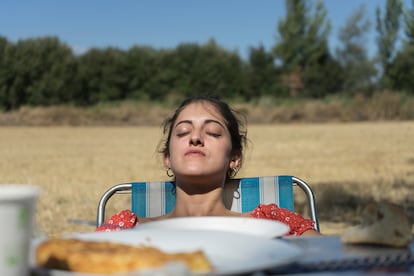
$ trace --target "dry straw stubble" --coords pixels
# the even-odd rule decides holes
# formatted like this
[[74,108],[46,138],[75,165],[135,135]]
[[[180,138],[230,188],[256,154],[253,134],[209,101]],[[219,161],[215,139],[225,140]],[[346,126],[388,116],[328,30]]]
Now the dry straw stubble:
[[[92,231],[94,227],[68,223],[68,219],[95,220],[97,204],[101,194],[113,184],[126,181],[167,179],[162,164],[161,158],[155,149],[161,137],[161,127],[2,127],[0,139],[0,174],[2,183],[31,183],[39,186],[43,189],[38,206],[37,221],[40,229],[52,236],[67,232]],[[246,152],[246,158],[239,176],[286,174],[296,175],[309,182],[315,191],[320,212],[323,218],[321,225],[322,232],[329,233],[341,231],[348,223],[323,204],[326,200],[322,192],[329,185],[339,193],[330,195],[336,203],[347,204],[351,194],[359,200],[370,199],[384,199],[405,204],[414,186],[414,122],[378,122],[374,123],[266,125],[249,125],[248,135],[251,142]],[[128,200],[122,196],[109,206],[108,214],[124,208],[128,208]],[[339,228],[331,228],[332,222],[341,223]]]

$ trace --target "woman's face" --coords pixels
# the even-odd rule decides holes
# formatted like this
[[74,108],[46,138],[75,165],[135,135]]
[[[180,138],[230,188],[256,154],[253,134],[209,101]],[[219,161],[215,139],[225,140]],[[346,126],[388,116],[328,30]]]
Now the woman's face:
[[165,166],[172,169],[176,178],[191,176],[203,176],[206,181],[211,177],[219,177],[225,179],[228,169],[235,168],[239,165],[240,159],[238,155],[232,156],[232,147],[230,135],[223,118],[213,105],[207,102],[194,102],[185,107],[178,116],[172,128],[169,147],[169,154],[166,155],[164,160]]

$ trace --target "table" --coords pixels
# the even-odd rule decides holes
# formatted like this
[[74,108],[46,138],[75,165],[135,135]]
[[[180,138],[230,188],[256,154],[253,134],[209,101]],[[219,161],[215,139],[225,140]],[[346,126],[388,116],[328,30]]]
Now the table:
[[393,273],[414,274],[414,239],[407,248],[393,248],[381,246],[367,245],[350,245],[341,243],[339,236],[301,236],[297,237],[281,238],[287,242],[298,246],[302,248],[304,253],[298,260],[291,264],[266,271],[254,273],[254,275],[299,274],[324,274],[343,273],[347,274],[376,273],[382,273],[389,274]]
[[[323,235],[321,236],[310,236],[288,237],[280,238],[285,242],[298,246],[303,249],[303,255],[294,262],[289,264],[264,271],[257,271],[252,273],[248,273],[249,276],[264,276],[285,274],[304,275],[323,275],[327,274],[332,275],[342,274],[351,275],[358,275],[362,273],[389,274],[414,274],[414,239],[407,248],[395,248],[367,245],[348,245],[341,243],[339,236]],[[33,270],[31,276],[50,276],[43,271]]]

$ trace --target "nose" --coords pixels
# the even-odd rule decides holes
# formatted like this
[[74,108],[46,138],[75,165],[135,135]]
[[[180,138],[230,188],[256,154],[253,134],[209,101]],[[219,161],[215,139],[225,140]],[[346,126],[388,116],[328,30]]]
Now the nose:
[[190,139],[189,144],[192,145],[196,146],[200,145],[203,146],[204,144],[204,142],[200,133],[201,132],[195,131],[194,131],[191,136]]

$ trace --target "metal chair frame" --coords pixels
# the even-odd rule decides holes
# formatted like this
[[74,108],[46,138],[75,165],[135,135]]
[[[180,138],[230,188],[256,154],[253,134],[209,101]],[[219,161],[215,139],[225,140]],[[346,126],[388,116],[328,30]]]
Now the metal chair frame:
[[[126,192],[131,195],[132,187],[134,182],[129,182],[127,183],[123,183],[115,185],[108,189],[101,197],[98,204],[97,215],[97,220],[96,225],[99,226],[104,222],[105,218],[105,211],[106,205],[109,200],[113,195]],[[316,205],[315,201],[315,197],[310,185],[301,179],[297,177],[291,176],[292,181],[292,185],[295,185],[302,189],[305,194],[307,198],[308,207],[309,213],[310,218],[314,221],[315,227],[317,231],[320,231]],[[235,180],[240,180],[239,178]]]

